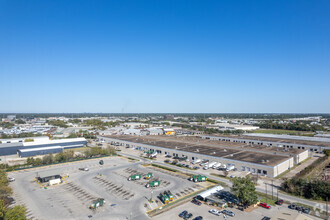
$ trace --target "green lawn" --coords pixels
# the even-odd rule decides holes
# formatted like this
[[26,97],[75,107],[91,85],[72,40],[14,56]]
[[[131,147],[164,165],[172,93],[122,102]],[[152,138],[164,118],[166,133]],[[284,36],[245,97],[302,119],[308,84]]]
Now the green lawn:
[[272,129],[260,129],[262,130],[258,130],[252,131],[252,133],[256,133],[271,134],[280,134],[295,135],[310,136],[314,136],[314,132],[301,131],[291,130]]

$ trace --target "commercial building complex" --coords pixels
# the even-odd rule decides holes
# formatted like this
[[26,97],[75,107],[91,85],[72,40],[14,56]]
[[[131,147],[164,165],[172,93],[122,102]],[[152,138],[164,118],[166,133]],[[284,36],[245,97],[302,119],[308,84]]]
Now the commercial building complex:
[[[27,155],[31,156],[38,155],[42,155],[46,153],[44,152],[60,151],[60,148],[65,149],[71,148],[84,147],[87,143],[86,138],[77,138],[59,139],[51,140],[47,137],[30,137],[32,138],[11,139],[5,140],[1,139],[0,150],[0,156],[19,154],[19,156],[23,156]],[[25,142],[29,139],[32,142]],[[50,147],[55,147],[58,149],[52,148]]]
[[242,143],[247,144],[258,145],[268,147],[266,146],[278,147],[288,149],[301,149],[305,150],[306,149],[312,152],[323,152],[324,149],[330,149],[330,139],[326,138],[308,137],[295,136],[285,135],[281,135],[259,134],[247,134],[240,136],[222,136],[202,135],[201,138],[210,140],[214,140],[229,143],[227,142]]
[[251,144],[239,143],[222,143],[222,142],[195,137],[184,137],[162,136],[145,136],[141,137],[133,136],[112,136],[108,137],[104,137],[106,141],[119,145],[132,148],[143,151],[155,151],[160,154],[179,156],[186,156],[189,160],[202,159],[207,159],[215,162],[219,162],[223,165],[229,166],[233,166],[239,170],[261,175],[266,175],[272,177],[274,177],[282,173],[308,158],[308,150],[298,149],[282,149],[275,147],[268,147]]

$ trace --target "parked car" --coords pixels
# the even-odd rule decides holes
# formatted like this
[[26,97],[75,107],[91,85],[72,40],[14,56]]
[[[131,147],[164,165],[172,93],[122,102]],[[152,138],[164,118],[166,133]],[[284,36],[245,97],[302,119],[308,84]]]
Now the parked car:
[[230,210],[224,210],[221,212],[225,215],[227,215],[233,217],[235,216],[235,213]]
[[212,209],[208,211],[210,212],[210,213],[215,215],[220,216],[221,212],[219,212],[219,211],[215,209]]
[[199,216],[193,219],[194,220],[202,220],[204,218],[201,216]]
[[203,204],[199,201],[195,199],[193,199],[192,202],[193,203],[199,206]]
[[271,218],[269,217],[264,216],[262,219],[263,220],[271,220]]
[[282,205],[284,201],[281,199],[277,201],[276,202],[277,205]]
[[297,206],[296,209],[298,211],[302,211],[303,209],[303,207],[301,206]]
[[8,178],[9,182],[12,182],[16,180],[14,179],[16,178],[10,177]]
[[192,168],[196,170],[201,168],[197,166],[196,166],[195,166]]
[[85,167],[86,168],[79,168],[79,170],[84,171],[89,171],[89,168]]
[[296,209],[297,205],[293,203],[294,204],[290,204],[288,208],[292,209]]
[[266,203],[259,203],[259,207],[260,206],[264,208],[270,209],[272,207]]
[[188,212],[185,210],[183,211],[179,214],[179,217],[183,218]]
[[164,156],[167,158],[171,158],[172,156],[168,154],[169,155]]
[[194,215],[192,213],[188,213],[183,216],[183,217],[185,220],[189,219]]
[[303,208],[303,211],[301,212],[308,214],[310,213],[310,208]]

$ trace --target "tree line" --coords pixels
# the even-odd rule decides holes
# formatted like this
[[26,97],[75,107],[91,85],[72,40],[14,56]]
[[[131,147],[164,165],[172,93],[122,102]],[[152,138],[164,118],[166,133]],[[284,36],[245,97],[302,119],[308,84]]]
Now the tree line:
[[307,175],[315,169],[322,163],[327,160],[328,160],[329,155],[329,151],[326,150],[325,153],[326,154],[324,157],[320,157],[309,166],[304,169],[298,173],[292,178],[291,179],[287,179],[282,183],[281,188],[284,191],[293,194],[293,195],[302,196],[308,199],[321,200],[326,201],[328,197],[329,199],[330,186],[330,182],[328,181],[321,180],[317,179],[310,180],[306,178]]
[[4,164],[0,164],[0,168],[5,169],[8,171],[12,171],[12,170],[32,167],[36,166],[47,165],[58,163],[69,162],[79,160],[87,159],[100,156],[107,156],[116,155],[116,151],[113,147],[109,146],[105,147],[107,148],[98,147],[88,148],[86,149],[82,152],[76,152],[76,154],[73,150],[69,150],[62,152],[55,154],[57,155],[49,154],[48,154],[42,157],[43,158],[37,157],[39,158],[28,157],[26,163],[22,165],[18,165],[8,166]]
[[255,125],[258,126],[261,128],[272,129],[295,130],[300,131],[314,131],[312,132],[319,131],[324,131],[325,129],[322,125],[314,124],[309,124],[306,122],[292,122],[294,123],[289,122],[285,123],[281,123],[277,121],[264,121],[257,124]]
[[26,210],[25,206],[17,205],[9,209],[9,205],[12,203],[13,199],[11,199],[12,191],[11,187],[9,185],[7,174],[2,168],[0,171],[0,220],[25,220],[26,218]]

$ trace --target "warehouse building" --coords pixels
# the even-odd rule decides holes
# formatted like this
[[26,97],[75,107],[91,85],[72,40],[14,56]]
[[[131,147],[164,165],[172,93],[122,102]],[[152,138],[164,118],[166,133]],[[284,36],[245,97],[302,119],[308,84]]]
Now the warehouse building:
[[[17,141],[19,142],[14,141],[11,143],[5,143],[1,141],[0,148],[0,156],[3,156],[19,154],[18,150],[32,149],[37,148],[44,148],[45,150],[49,150],[48,147],[63,147],[63,149],[66,149],[84,147],[87,143],[87,142],[85,138],[75,138],[61,139],[49,140],[49,138],[37,139],[34,138],[36,137],[26,138],[28,139],[33,139],[36,141],[31,142]],[[34,152],[32,151],[23,151],[23,155],[28,152]]]
[[184,137],[162,136],[146,136],[142,137],[130,136],[113,136],[109,137],[102,137],[107,141],[114,144],[137,149],[144,151],[155,151],[159,154],[169,155],[182,157],[184,156],[191,160],[200,159],[207,159],[211,161],[218,162],[228,167],[233,166],[241,171],[246,171],[254,174],[265,175],[271,177],[275,177],[284,172],[292,168],[294,165],[299,163],[308,158],[308,150],[298,149],[286,149],[280,150],[279,148],[254,145],[250,145],[239,143],[220,143],[217,141],[203,139],[196,137]]
[[258,134],[257,134],[248,134],[241,136],[215,136],[205,135],[199,136],[203,139],[214,140],[224,142],[229,142],[249,144],[264,146],[270,146],[283,148],[288,149],[299,149],[308,150],[311,152],[316,152],[323,153],[323,149],[330,149],[330,139],[326,138],[308,137],[295,136],[283,135]]
[[17,152],[20,158],[21,157],[32,157],[38,155],[44,155],[52,153],[58,153],[63,152],[63,147],[59,146],[53,146],[51,147],[34,148],[22,149],[18,149]]

